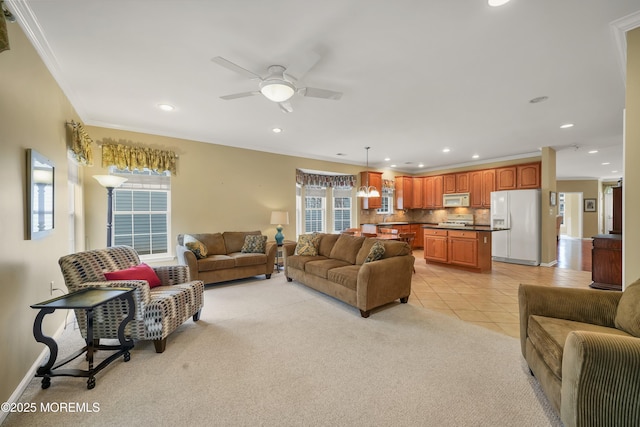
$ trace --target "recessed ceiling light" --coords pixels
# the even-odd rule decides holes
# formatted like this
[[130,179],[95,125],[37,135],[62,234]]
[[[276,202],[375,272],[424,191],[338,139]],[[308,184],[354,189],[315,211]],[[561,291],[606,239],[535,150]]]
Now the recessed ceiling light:
[[479,157],[479,155],[477,154],[475,154],[471,157],[474,159],[478,159]]
[[610,162],[602,162],[604,163],[600,163],[603,165],[610,165]]
[[388,161],[392,160],[388,157],[384,158],[384,161]]
[[567,123],[560,126],[561,129],[565,129],[570,128],[574,126],[575,125],[571,123]]
[[450,152],[450,148],[445,148],[441,151],[444,153],[446,153]]
[[282,131],[282,129],[277,127],[275,128],[274,128],[271,130],[275,133],[281,133]]
[[592,150],[588,151],[588,154],[593,154],[598,153],[598,150]]
[[158,108],[164,111],[172,111],[176,108],[174,106],[169,104],[162,103],[157,105]]
[[618,173],[618,171],[616,170],[614,170],[610,173]]
[[390,167],[392,167],[392,168],[397,166],[395,164],[391,164]]
[[495,7],[501,6],[509,2],[511,0],[488,0],[488,5],[494,7]]
[[549,99],[548,96],[542,96],[534,98],[530,100],[529,99],[529,103],[533,103],[532,104],[543,102]]
[[424,164],[423,163],[419,163],[418,166],[419,168],[423,168],[424,166]]

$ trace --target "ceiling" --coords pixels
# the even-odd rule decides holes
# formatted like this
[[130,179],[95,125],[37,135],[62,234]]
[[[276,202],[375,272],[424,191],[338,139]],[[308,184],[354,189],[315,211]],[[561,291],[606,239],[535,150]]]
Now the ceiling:
[[[286,0],[190,0],[174,1],[152,0],[107,1],[87,0],[7,0],[5,4],[18,20],[85,124],[155,134],[301,157],[364,165],[368,145],[370,167],[414,173],[540,153],[540,147],[550,146],[557,150],[557,178],[621,178],[624,93],[624,30],[640,24],[640,0],[514,0],[501,7],[489,7],[485,0],[336,0],[314,1]],[[257,89],[258,83],[210,61],[218,55],[264,77],[273,63],[300,70],[315,55],[319,58],[296,85],[328,89],[344,93],[340,101],[296,96],[290,100],[294,111],[288,114],[261,95],[225,101],[220,96]],[[170,113],[159,109],[161,102],[176,106]],[[549,97],[545,102],[529,103],[534,97]],[[275,126],[284,130],[278,134],[271,131]],[[572,128],[560,129],[566,123],[575,124]]]

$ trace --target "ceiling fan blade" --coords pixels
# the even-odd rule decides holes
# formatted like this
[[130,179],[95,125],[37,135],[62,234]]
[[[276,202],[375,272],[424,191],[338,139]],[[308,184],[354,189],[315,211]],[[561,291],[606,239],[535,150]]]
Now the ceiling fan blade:
[[306,73],[310,71],[321,58],[320,54],[314,51],[308,51],[304,56],[293,63],[285,70],[285,75],[294,81],[294,82],[302,79]]
[[257,95],[261,94],[260,93],[259,91],[249,91],[251,92],[246,92],[233,94],[222,96],[219,98],[226,100],[231,100],[246,97]]
[[251,79],[256,79],[263,80],[260,76],[246,69],[219,56],[212,58],[211,60],[217,64],[240,74]]
[[294,112],[291,104],[289,101],[279,102],[279,106],[283,112],[288,113]]
[[338,100],[342,97],[343,93],[324,89],[307,87],[299,89],[299,91],[303,96],[310,97]]

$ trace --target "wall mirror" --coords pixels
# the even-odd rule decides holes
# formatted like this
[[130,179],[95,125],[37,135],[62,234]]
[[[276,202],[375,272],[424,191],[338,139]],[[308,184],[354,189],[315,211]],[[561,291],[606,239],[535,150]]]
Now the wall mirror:
[[27,211],[27,235],[28,239],[39,239],[51,233],[54,228],[54,163],[33,149],[27,149],[27,198],[28,202]]

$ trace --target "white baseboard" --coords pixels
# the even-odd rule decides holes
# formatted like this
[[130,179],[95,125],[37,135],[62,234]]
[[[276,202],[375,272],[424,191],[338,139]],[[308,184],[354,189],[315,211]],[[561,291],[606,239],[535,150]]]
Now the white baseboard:
[[552,267],[558,264],[558,261],[556,260],[554,260],[548,263],[541,263],[540,266],[545,267]]
[[[49,356],[49,349],[46,345],[45,347],[36,359],[31,367],[27,372],[17,387],[7,401],[8,404],[16,403],[22,395],[30,382],[32,381],[38,368],[43,364],[45,359]],[[54,340],[62,334],[66,325],[66,315],[65,319],[53,336]],[[9,412],[0,411],[0,425],[3,423]]]

